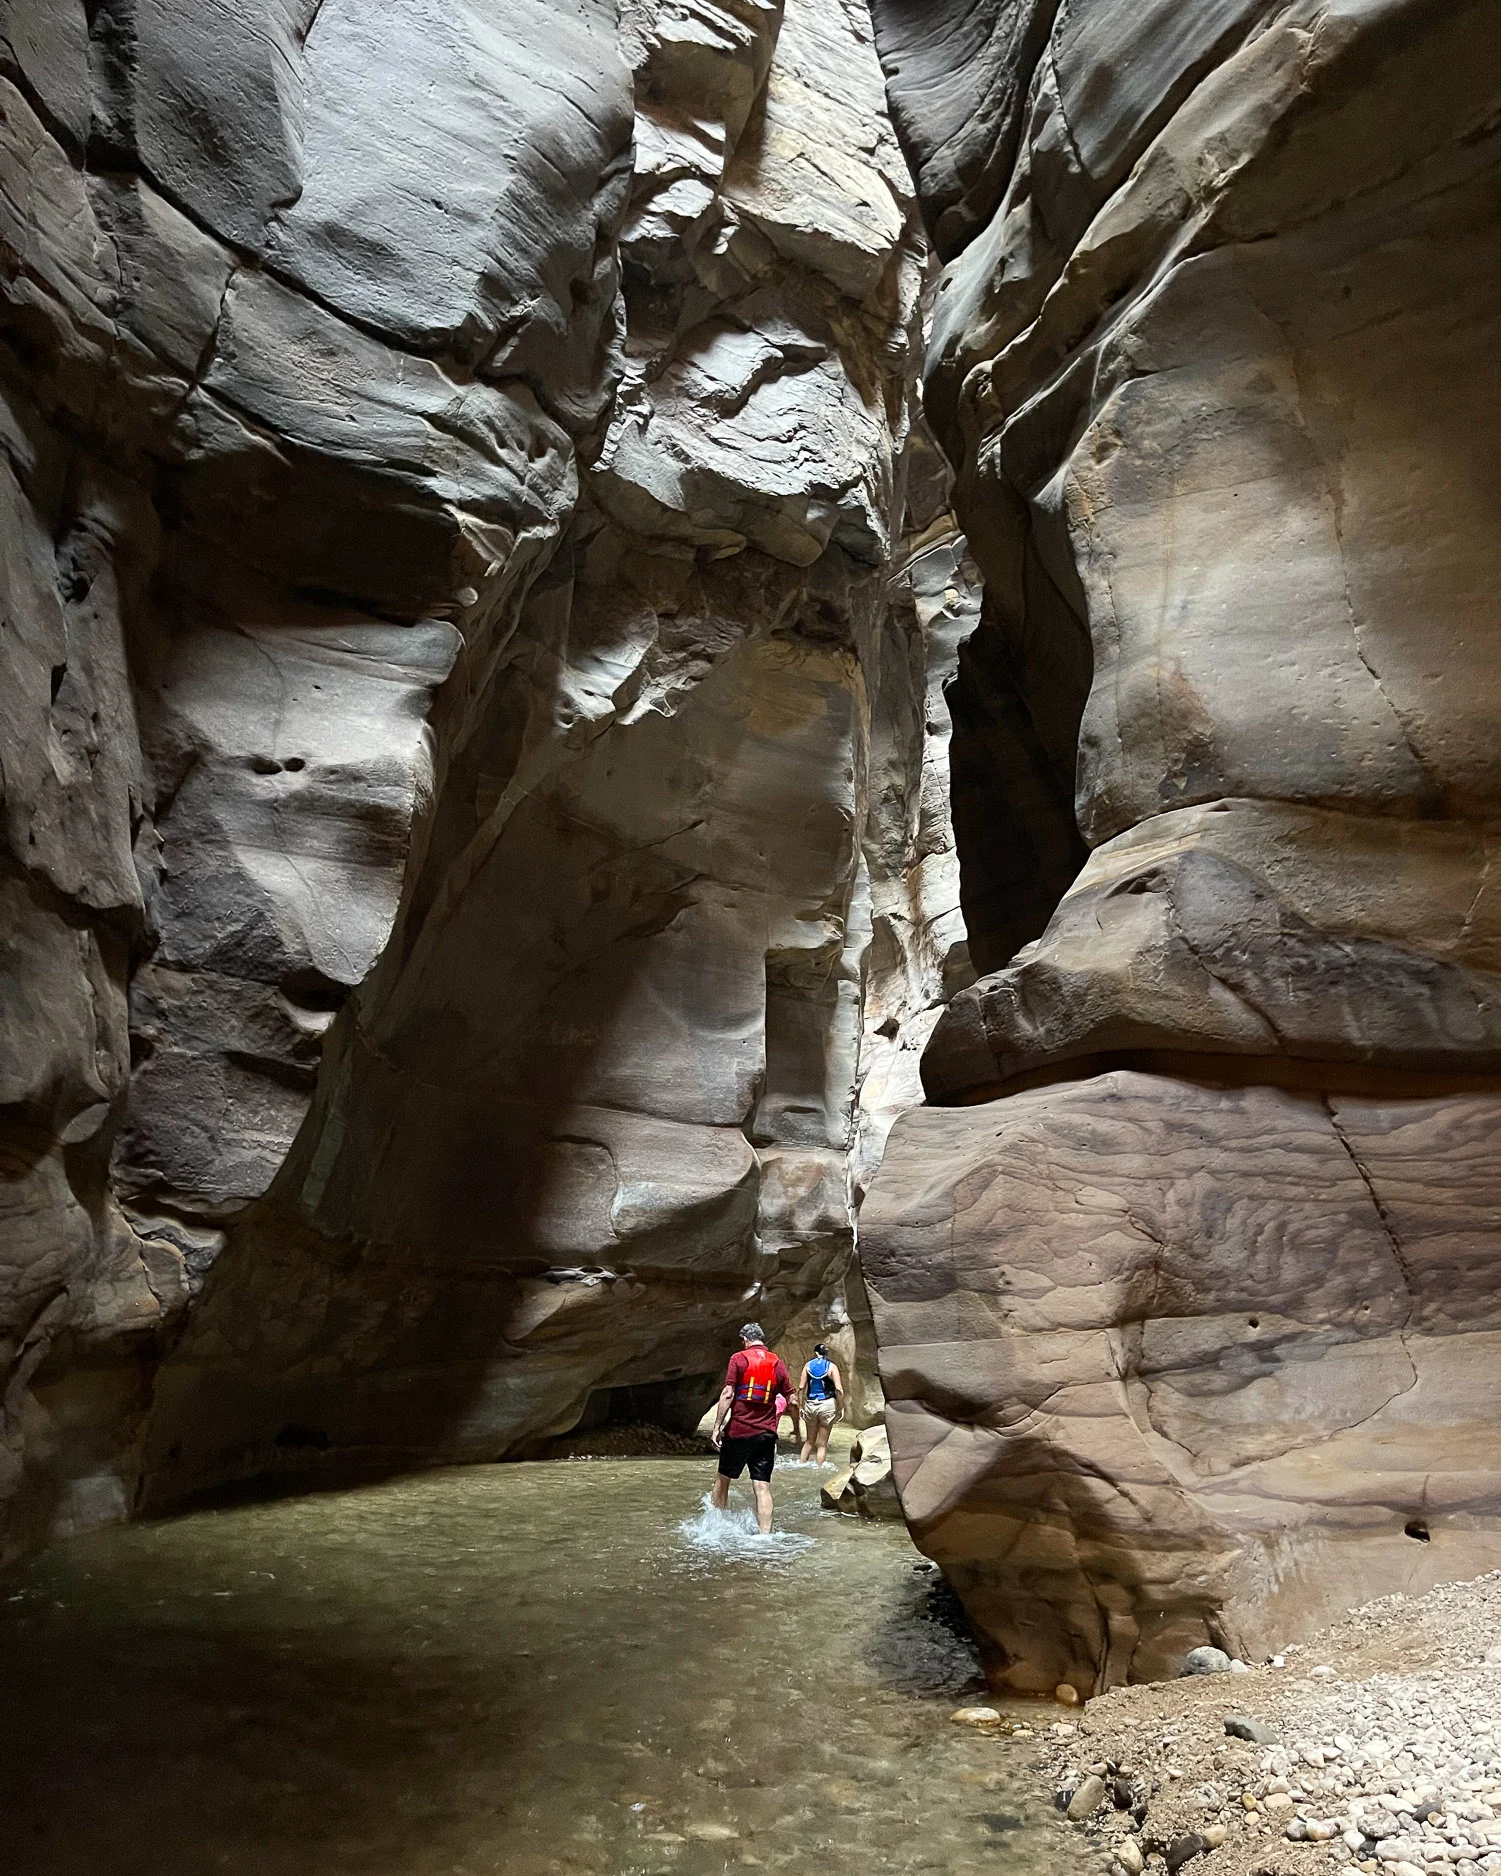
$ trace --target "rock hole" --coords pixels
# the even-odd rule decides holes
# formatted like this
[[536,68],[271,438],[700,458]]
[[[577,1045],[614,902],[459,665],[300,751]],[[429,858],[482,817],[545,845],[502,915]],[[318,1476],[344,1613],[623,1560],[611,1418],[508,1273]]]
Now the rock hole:
[[253,772],[263,775],[270,775],[280,772],[282,765],[273,759],[259,755],[251,757],[249,765]]
[[293,757],[286,760],[281,766],[288,772],[299,772],[305,769],[306,763],[304,758]]
[[1248,1326],[1255,1330],[1260,1327],[1260,1319],[1256,1317],[1252,1317],[1248,1319]]
[[1415,1519],[1407,1522],[1404,1528],[1404,1534],[1410,1538],[1423,1542],[1431,1542],[1431,1534],[1426,1523],[1420,1520]]
[[336,1012],[350,996],[351,987],[333,980],[315,967],[310,966],[287,973],[278,987],[288,1002],[304,1010],[319,1012]]
[[67,663],[65,661],[51,667],[50,690],[51,701],[55,703],[59,695],[61,687],[67,672]]

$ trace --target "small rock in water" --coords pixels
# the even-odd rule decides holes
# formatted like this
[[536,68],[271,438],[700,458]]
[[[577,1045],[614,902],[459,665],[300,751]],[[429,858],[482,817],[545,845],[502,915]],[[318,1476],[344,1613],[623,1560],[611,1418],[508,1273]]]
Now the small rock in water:
[[853,1499],[853,1468],[845,1468],[820,1485],[820,1501],[824,1508],[843,1512],[850,1515],[857,1515]]
[[1106,1799],[1106,1787],[1103,1778],[1092,1773],[1078,1785],[1067,1803],[1065,1814],[1071,1821],[1080,1822],[1092,1815]]
[[1185,1657],[1182,1672],[1182,1677],[1228,1672],[1230,1668],[1230,1657],[1221,1649],[1207,1645],[1192,1648]]
[[1226,1735],[1266,1746],[1278,1744],[1278,1735],[1271,1726],[1253,1717],[1241,1715],[1231,1715],[1226,1717],[1224,1724]]
[[1204,1853],[1209,1847],[1205,1837],[1198,1833],[1189,1833],[1174,1838],[1168,1846],[1165,1857],[1166,1866],[1171,1876],[1193,1858]]
[[1001,1720],[1001,1714],[996,1708],[985,1706],[969,1706],[956,1710],[951,1716],[952,1722],[974,1726],[981,1726],[995,1724]]
[[1116,1863],[1126,1876],[1140,1876],[1144,1866],[1144,1857],[1139,1844],[1135,1838],[1128,1836],[1120,1841],[1114,1848],[1114,1857]]
[[684,1828],[687,1836],[704,1841],[728,1841],[738,1838],[739,1832],[734,1828],[723,1824],[711,1822],[686,1824]]

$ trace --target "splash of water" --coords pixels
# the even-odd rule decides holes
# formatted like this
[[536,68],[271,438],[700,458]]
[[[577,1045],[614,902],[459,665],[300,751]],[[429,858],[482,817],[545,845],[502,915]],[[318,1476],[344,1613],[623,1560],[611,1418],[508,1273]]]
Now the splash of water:
[[746,1506],[734,1506],[721,1510],[712,1505],[711,1495],[705,1493],[698,1514],[683,1520],[677,1529],[689,1548],[723,1557],[758,1562],[786,1561],[810,1549],[815,1541],[812,1536],[784,1531],[775,1531],[764,1535],[759,1532],[754,1511]]

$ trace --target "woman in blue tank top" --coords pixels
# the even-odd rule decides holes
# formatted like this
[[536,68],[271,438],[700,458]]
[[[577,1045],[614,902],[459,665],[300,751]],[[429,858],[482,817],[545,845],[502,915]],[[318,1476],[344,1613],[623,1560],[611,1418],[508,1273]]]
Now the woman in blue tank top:
[[798,1383],[805,1429],[801,1458],[805,1464],[812,1457],[820,1467],[826,1463],[829,1440],[834,1421],[843,1415],[844,1389],[839,1369],[829,1356],[825,1345],[817,1344],[810,1359],[804,1366]]

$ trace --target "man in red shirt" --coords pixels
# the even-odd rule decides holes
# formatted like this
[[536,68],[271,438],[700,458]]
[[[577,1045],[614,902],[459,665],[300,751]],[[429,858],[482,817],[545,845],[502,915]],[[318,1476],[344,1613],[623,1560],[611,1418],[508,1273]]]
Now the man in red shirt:
[[767,1348],[761,1324],[749,1321],[740,1331],[742,1350],[731,1357],[717,1410],[712,1442],[720,1455],[711,1503],[721,1511],[727,1507],[730,1482],[748,1468],[755,1497],[760,1533],[771,1532],[773,1503],[770,1481],[777,1451],[777,1428],[782,1409],[794,1394],[784,1361]]

